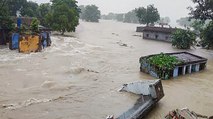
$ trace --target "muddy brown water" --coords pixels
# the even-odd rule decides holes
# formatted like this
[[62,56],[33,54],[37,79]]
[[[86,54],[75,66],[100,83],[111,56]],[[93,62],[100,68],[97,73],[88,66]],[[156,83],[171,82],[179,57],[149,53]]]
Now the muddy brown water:
[[[70,37],[52,36],[53,45],[39,53],[24,54],[20,54],[16,51],[11,51],[6,47],[0,46],[0,119],[99,119],[104,118],[108,115],[113,115],[118,116],[135,104],[138,97],[132,94],[126,93],[121,93],[117,91],[124,83],[143,80],[149,80],[154,78],[146,74],[139,72],[139,57],[151,54],[163,52],[169,52],[182,51],[173,48],[170,43],[149,40],[145,40],[140,37],[134,35],[143,35],[135,32],[137,24],[128,24],[111,21],[100,21],[100,23],[91,23],[81,22],[77,29],[76,33],[68,34],[74,37]],[[170,110],[187,107],[194,111],[208,116],[213,115],[213,51],[198,48],[189,50],[188,52],[208,58],[207,69],[201,72],[179,77],[171,80],[162,81],[164,89],[165,96],[148,115],[146,119],[162,119]]]

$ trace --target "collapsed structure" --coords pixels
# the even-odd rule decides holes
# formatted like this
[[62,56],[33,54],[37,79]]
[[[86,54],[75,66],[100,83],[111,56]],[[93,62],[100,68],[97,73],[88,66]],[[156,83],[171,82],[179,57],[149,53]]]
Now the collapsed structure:
[[[134,106],[130,108],[130,109],[119,116],[115,119],[140,119],[146,116],[149,111],[156,105],[158,101],[164,97],[164,93],[162,85],[161,80],[148,80],[146,81],[140,81],[127,84],[124,84],[120,91],[123,91],[133,93],[139,95],[140,95],[140,97],[134,105]],[[114,119],[114,117],[112,116],[108,116],[107,119]]]

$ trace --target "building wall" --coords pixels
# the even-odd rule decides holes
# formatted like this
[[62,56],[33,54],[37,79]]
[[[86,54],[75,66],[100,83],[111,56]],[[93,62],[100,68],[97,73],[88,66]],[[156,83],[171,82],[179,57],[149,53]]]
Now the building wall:
[[143,38],[145,39],[149,39],[158,40],[170,42],[172,41],[171,34],[167,33],[152,32],[150,32],[144,31],[143,34]]

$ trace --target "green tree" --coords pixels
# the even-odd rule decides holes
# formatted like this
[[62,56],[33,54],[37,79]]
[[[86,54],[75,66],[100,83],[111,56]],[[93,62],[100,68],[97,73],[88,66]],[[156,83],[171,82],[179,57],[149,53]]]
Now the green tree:
[[213,21],[212,21],[207,25],[206,29],[205,27],[204,29],[201,33],[202,42],[201,40],[201,42],[202,46],[207,48],[208,49],[213,49]]
[[80,19],[82,19],[83,15],[84,12],[85,14],[85,6],[84,5],[80,5],[79,7],[81,11],[80,15]]
[[23,13],[24,11],[22,10],[26,7],[27,3],[27,0],[7,0],[7,5],[11,16],[16,16],[16,12],[19,10],[24,17]]
[[[192,11],[188,14],[192,17],[190,18],[193,18],[199,21],[200,22],[195,22],[193,25],[194,28],[200,30],[201,32],[201,40],[202,38],[201,44],[202,46],[207,48],[208,49],[213,48],[213,34],[212,36],[213,32],[213,0],[191,0],[196,4],[195,8],[189,7],[189,10]],[[203,24],[207,21],[210,20],[209,24],[205,27],[205,25],[203,28]]]
[[99,9],[98,11],[98,7],[94,5],[87,5],[85,8],[85,10],[82,14],[82,19],[89,22],[99,22],[100,16],[101,14]]
[[120,13],[122,14],[116,14],[116,20],[122,22],[124,21],[124,14]]
[[181,18],[176,21],[180,26],[184,26],[185,28],[190,27],[190,26],[192,22],[189,17],[183,17]]
[[125,14],[124,22],[131,23],[138,23],[138,18],[137,18],[135,10],[133,10]]
[[191,12],[189,14],[192,18],[199,19],[203,21],[208,20],[206,19],[210,19],[213,20],[213,0],[191,0],[196,4],[195,9],[191,7],[189,7],[189,9]]
[[160,19],[160,16],[158,12],[157,8],[154,7],[154,5],[150,5],[148,6],[146,7],[148,8],[141,7],[136,9],[136,16],[138,17],[139,23],[144,24],[148,25],[147,26],[151,23],[152,24]]
[[49,26],[54,30],[61,32],[62,36],[65,32],[70,32],[75,31],[76,26],[79,24],[79,13],[80,11],[77,5],[77,1],[73,0],[51,0],[52,4],[52,9],[50,13],[45,16],[47,17],[45,17],[47,21]]
[[38,16],[37,16],[39,20],[41,25],[46,26],[47,26],[47,23],[45,19],[48,14],[51,10],[51,6],[50,3],[42,3],[44,4],[40,4],[40,6],[38,8]]
[[110,20],[115,20],[116,19],[116,15],[115,14],[110,12],[109,14],[105,15],[102,16],[103,19]]
[[29,1],[25,4],[24,4],[23,8],[21,10],[21,15],[24,16],[33,17],[37,17],[38,15],[38,4],[34,2],[30,1]]
[[189,27],[194,29],[196,31],[201,31],[204,27],[206,23],[204,21],[188,18],[190,17],[185,17],[181,18],[176,21],[180,26],[184,26],[185,28],[189,28]]
[[38,4],[35,2],[24,0],[7,0],[7,4],[10,16],[16,16],[17,11],[20,11],[21,15],[23,16],[36,17],[37,15]]
[[194,45],[196,37],[194,33],[189,30],[177,29],[176,32],[175,31],[172,35],[172,46],[174,46],[179,49],[190,49],[190,47]]
[[195,20],[190,24],[190,28],[191,26],[194,30],[194,32],[198,35],[200,35],[200,32],[204,29],[205,25],[205,22],[199,20]]
[[12,20],[9,14],[9,12],[7,4],[7,0],[0,0],[0,28],[3,28],[12,30],[14,27],[13,21]]
[[39,31],[39,26],[38,28],[39,22],[40,21],[36,18],[34,18],[31,23],[30,27],[31,27],[32,32],[38,33]]

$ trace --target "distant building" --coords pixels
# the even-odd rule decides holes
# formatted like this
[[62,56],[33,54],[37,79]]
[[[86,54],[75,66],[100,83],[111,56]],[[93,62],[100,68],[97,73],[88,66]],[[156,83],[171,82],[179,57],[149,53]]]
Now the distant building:
[[158,27],[151,26],[148,26],[144,27],[137,27],[136,33],[137,32],[143,32],[143,39],[147,39],[158,40],[164,41],[171,42],[172,40],[171,36],[173,32],[175,32],[176,29],[174,28]]

